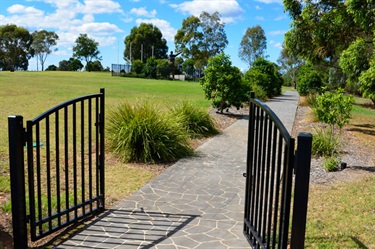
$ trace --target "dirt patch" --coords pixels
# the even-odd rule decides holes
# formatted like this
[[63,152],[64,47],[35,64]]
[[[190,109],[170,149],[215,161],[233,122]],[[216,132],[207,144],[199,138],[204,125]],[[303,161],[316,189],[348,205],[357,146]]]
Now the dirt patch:
[[[374,139],[370,136],[365,138],[363,136],[359,137],[357,132],[354,129],[356,125],[346,125],[343,129],[341,138],[343,142],[340,148],[341,160],[346,163],[347,167],[345,169],[335,172],[328,172],[322,167],[323,159],[320,157],[313,157],[311,163],[311,167],[310,182],[313,184],[319,184],[330,185],[341,182],[347,182],[360,179],[366,176],[375,175],[375,149],[362,140],[365,139]],[[311,108],[307,106],[301,106],[300,104],[297,110],[292,135],[295,138],[299,132],[309,132],[314,133],[314,127],[320,127],[323,125],[315,120],[314,121]],[[371,132],[375,132],[373,128]]]

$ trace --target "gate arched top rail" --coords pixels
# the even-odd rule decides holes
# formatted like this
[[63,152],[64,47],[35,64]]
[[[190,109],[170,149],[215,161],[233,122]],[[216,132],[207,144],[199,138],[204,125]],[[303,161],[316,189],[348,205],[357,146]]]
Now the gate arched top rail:
[[288,141],[292,138],[288,131],[287,130],[284,125],[278,117],[266,104],[261,101],[257,99],[255,99],[255,95],[254,92],[251,92],[250,97],[250,102],[254,103],[255,105],[259,107],[266,113],[276,126],[286,141]]
[[92,94],[84,96],[79,97],[62,103],[46,111],[38,116],[32,120],[31,121],[32,123],[36,123],[40,121],[46,117],[49,116],[57,111],[62,109],[75,103],[77,103],[85,100],[94,98],[99,97],[104,95],[104,88],[100,88],[100,93],[96,94]]

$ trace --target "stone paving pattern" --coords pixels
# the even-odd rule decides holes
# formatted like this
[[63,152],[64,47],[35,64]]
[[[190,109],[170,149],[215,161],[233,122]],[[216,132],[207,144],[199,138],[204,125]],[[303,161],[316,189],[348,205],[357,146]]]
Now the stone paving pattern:
[[[100,215],[98,219],[86,227],[80,232],[55,248],[152,248],[161,249],[184,248],[209,248],[222,249],[249,248],[249,244],[242,233],[243,225],[243,218],[245,179],[243,175],[246,162],[248,120],[244,119],[238,121],[197,149],[197,155],[190,158],[182,159],[130,196],[111,209]],[[267,103],[285,124],[288,130],[291,131],[298,100],[298,94],[287,91],[284,95]]]

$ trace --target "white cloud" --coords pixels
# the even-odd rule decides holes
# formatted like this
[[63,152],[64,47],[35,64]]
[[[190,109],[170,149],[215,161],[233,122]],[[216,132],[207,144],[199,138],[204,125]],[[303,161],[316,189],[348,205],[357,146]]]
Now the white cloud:
[[287,18],[287,16],[286,15],[282,15],[280,16],[279,16],[273,19],[276,21],[279,21]]
[[265,18],[261,16],[255,16],[255,20],[260,21],[265,21]]
[[91,23],[86,23],[79,26],[73,27],[69,30],[74,31],[76,32],[74,33],[85,33],[90,34],[94,36],[106,36],[115,33],[124,32],[115,25],[107,22],[101,23],[97,23],[93,22]]
[[277,30],[273,31],[267,32],[267,34],[272,36],[283,35],[288,31],[285,30]]
[[282,0],[256,0],[254,1],[259,2],[267,4],[275,3],[282,4]]
[[167,41],[172,42],[174,41],[174,37],[177,32],[177,30],[171,26],[171,24],[165,20],[159,19],[137,19],[136,22],[138,25],[142,23],[151,23],[159,28],[163,35],[163,36]]
[[193,1],[188,1],[178,4],[170,4],[170,7],[174,8],[176,11],[191,15],[198,16],[204,11],[212,14],[216,11],[220,13],[222,21],[226,23],[234,22],[236,19],[240,18],[244,11],[240,6],[236,0],[218,0],[214,1],[208,0],[191,0]]
[[23,14],[30,15],[41,16],[45,13],[43,11],[36,9],[33,7],[26,7],[22,5],[18,4],[16,4],[11,6],[7,9],[8,13],[13,14]]
[[84,6],[83,13],[97,14],[102,13],[113,13],[117,12],[121,13],[123,12],[119,3],[115,2],[111,0],[99,0],[101,1],[95,0],[85,0],[84,2]]
[[153,18],[156,16],[157,12],[155,9],[151,11],[147,11],[146,7],[142,7],[140,8],[132,8],[130,11],[131,14],[134,14],[138,16],[142,16],[146,17]]
[[255,8],[257,10],[261,10],[262,8],[258,5],[256,5]]
[[282,49],[282,43],[273,41],[272,39],[269,43],[271,43],[269,44],[276,48],[281,49]]

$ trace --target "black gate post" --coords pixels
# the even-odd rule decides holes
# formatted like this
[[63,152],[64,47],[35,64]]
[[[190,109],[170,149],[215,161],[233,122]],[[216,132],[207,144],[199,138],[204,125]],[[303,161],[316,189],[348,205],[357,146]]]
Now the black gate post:
[[12,214],[14,248],[21,249],[27,248],[27,226],[26,209],[25,186],[24,152],[25,138],[25,131],[23,127],[23,116],[8,116],[9,157],[11,188]]
[[298,146],[296,154],[295,167],[295,185],[294,192],[293,215],[292,223],[291,246],[292,249],[304,248],[307,214],[308,200],[309,184],[310,174],[311,158],[312,136],[310,133],[299,133],[297,138],[298,142]]

